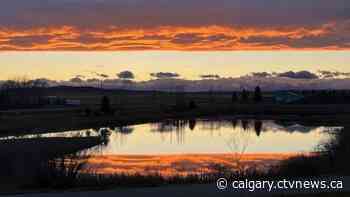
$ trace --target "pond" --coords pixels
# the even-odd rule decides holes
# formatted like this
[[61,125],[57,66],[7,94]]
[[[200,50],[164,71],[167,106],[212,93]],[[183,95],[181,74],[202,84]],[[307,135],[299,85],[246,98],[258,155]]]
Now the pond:
[[304,126],[297,124],[292,124],[283,126],[273,121],[268,121],[240,120],[236,121],[220,120],[205,120],[170,120],[159,123],[144,124],[119,128],[109,129],[108,143],[99,147],[93,148],[87,152],[91,154],[166,154],[213,153],[231,153],[235,152],[256,153],[282,153],[311,152],[315,150],[319,144],[329,140],[331,136],[329,133],[340,128],[336,127],[323,127],[325,126],[311,127]]
[[245,165],[257,165],[263,168],[273,165],[280,161],[288,158],[297,154],[308,154],[318,150],[318,146],[332,139],[332,134],[343,128],[338,126],[331,127],[321,126],[306,126],[293,121],[285,122],[273,120],[255,120],[251,119],[241,120],[226,118],[210,119],[172,120],[166,120],[161,122],[109,128],[89,129],[42,134],[4,137],[0,140],[8,140],[64,137],[69,138],[77,137],[82,138],[97,136],[104,139],[102,144],[81,150],[77,154],[90,156],[88,163],[88,169],[98,173],[160,173],[168,175],[206,172],[210,171],[210,166],[217,164],[235,167],[239,163]]

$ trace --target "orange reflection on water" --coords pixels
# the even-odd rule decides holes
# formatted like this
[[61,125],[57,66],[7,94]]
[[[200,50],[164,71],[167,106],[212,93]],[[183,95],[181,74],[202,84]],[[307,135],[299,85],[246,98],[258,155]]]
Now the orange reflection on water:
[[245,154],[240,156],[233,154],[185,154],[163,155],[116,155],[94,156],[88,159],[87,166],[85,170],[91,172],[91,171],[98,174],[136,174],[145,175],[160,174],[163,176],[183,176],[191,174],[211,173],[218,169],[217,166],[224,166],[233,169],[237,169],[238,165],[242,168],[253,167],[257,167],[257,169],[263,170],[277,164],[281,161],[296,155],[297,154],[283,153],[272,154],[266,153],[257,154]]

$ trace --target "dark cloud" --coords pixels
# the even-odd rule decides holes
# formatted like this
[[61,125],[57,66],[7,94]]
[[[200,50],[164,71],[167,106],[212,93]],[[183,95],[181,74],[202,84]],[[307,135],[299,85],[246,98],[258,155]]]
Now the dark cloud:
[[278,72],[277,77],[283,77],[295,79],[318,79],[318,75],[315,74],[311,72],[307,71],[302,71],[296,72],[292,71],[288,71],[288,72],[279,73]]
[[[19,50],[117,50],[150,50],[154,49],[197,50],[224,50],[267,49],[279,49],[288,48],[297,49],[322,48],[345,49],[350,48],[350,18],[345,18],[341,17],[337,20],[330,19],[311,25],[306,23],[297,25],[292,23],[262,25],[260,16],[256,18],[256,24],[250,23],[251,18],[245,23],[241,25],[237,23],[229,24],[221,23],[223,19],[219,20],[214,23],[194,23],[190,25],[186,24],[188,20],[175,19],[179,20],[179,24],[172,25],[170,19],[167,24],[144,25],[144,20],[139,20],[137,25],[132,23],[123,25],[115,24],[114,20],[109,24],[103,24],[107,21],[93,21],[98,19],[93,19],[89,20],[89,25],[81,27],[81,23],[73,24],[71,18],[64,20],[66,15],[60,17],[65,23],[55,23],[51,21],[50,24],[34,25],[37,21],[29,22],[25,22],[30,26],[14,23],[7,25],[1,25],[1,18],[0,21],[0,49],[4,50],[8,49]],[[235,17],[244,18],[244,13],[241,14]],[[113,14],[109,16],[113,19]],[[87,21],[86,18],[80,20]],[[38,29],[31,29],[34,27]]]
[[251,76],[261,78],[271,77],[274,75],[272,73],[264,72],[254,72],[250,74]]
[[350,47],[350,36],[346,34],[350,33],[350,32],[338,32],[336,33],[332,33],[321,36],[306,36],[300,39],[295,39],[285,43],[289,46],[293,48],[317,48],[332,47],[330,46],[341,48],[346,48]]
[[331,71],[329,71],[325,70],[322,70],[318,71],[318,72],[321,78],[329,79],[330,78],[345,78],[350,77],[350,73],[348,72]]
[[283,36],[272,37],[260,36],[250,36],[252,37],[244,38],[240,39],[240,42],[244,43],[248,43],[258,45],[262,45],[260,46],[267,45],[276,45],[285,44],[289,42],[290,42],[291,39],[287,37]]
[[182,34],[177,34],[174,39],[171,40],[171,42],[178,44],[184,44],[197,43],[203,41],[203,38],[199,36],[201,35],[197,33],[184,33]]
[[[76,37],[58,37],[56,40],[60,42],[77,42],[83,44],[98,43],[102,42],[103,43],[107,43],[111,42],[116,39],[111,38],[97,37],[95,37],[95,36],[83,33],[83,35],[80,35]],[[128,40],[132,38],[132,37],[127,36],[127,37],[118,38],[121,40]]]
[[140,0],[48,0],[33,0],[29,1],[15,0],[11,0],[2,3],[0,10],[1,15],[0,20],[0,25],[10,26],[47,25],[58,24],[65,25],[70,24],[84,26],[114,25],[115,26],[141,26],[190,25],[269,25],[298,25],[303,24],[312,25],[335,20],[348,19],[350,16],[349,12],[350,4],[348,0],[313,0],[307,1],[281,0],[277,1],[273,0],[218,0],[214,1],[210,0],[182,0],[174,1],[154,0],[150,1]]
[[[295,0],[181,0],[174,1],[162,0],[145,1],[141,0],[12,0],[2,2],[0,9],[0,50],[158,50],[162,49],[171,50],[255,50],[288,49],[350,49],[350,0],[311,0],[307,1]],[[218,27],[225,28],[219,31]]]
[[[264,35],[258,36],[254,36],[243,38],[239,40],[240,43],[253,44],[256,46],[285,46],[297,49],[308,48],[324,48],[331,47],[346,48],[350,47],[350,37],[348,34],[350,31],[344,31],[332,32],[326,33],[322,35],[305,35],[301,37],[296,38],[292,36],[283,36],[285,35],[270,37]],[[338,27],[333,27],[336,28]]]
[[167,72],[159,72],[157,73],[151,73],[150,76],[153,77],[160,79],[172,78],[176,78],[181,76],[177,73]]
[[175,37],[170,40],[170,42],[177,44],[187,45],[190,44],[195,44],[199,43],[206,44],[214,42],[223,42],[232,41],[236,38],[235,37],[226,35],[219,33],[218,34],[214,33],[213,35],[206,35],[203,33],[179,33],[181,34],[176,34]]
[[135,78],[135,74],[134,76],[133,72],[129,71],[123,71],[119,73],[117,73],[117,77],[120,79],[122,79],[131,80]]
[[90,78],[86,80],[88,83],[95,83],[100,82],[100,80],[96,78]]
[[339,76],[339,72],[327,71],[323,70],[325,71],[319,71],[320,74],[322,78],[335,78]]
[[[6,0],[0,8],[0,50],[158,50],[162,49],[173,50],[214,50],[289,49],[350,49],[350,0],[310,0],[306,1],[288,0],[182,0],[173,1],[157,0],[148,1],[142,0],[29,0]],[[218,27],[227,29],[219,30]],[[161,27],[165,31],[160,31]]]
[[84,81],[84,80],[78,77],[73,77],[75,78],[71,78],[69,81],[69,82],[76,83],[83,83]]
[[[137,81],[114,79],[103,79],[103,85],[104,88],[113,89],[147,90],[172,91],[179,91],[179,87],[181,87],[181,91],[209,91],[214,89],[216,91],[239,91],[244,87],[245,89],[252,90],[258,85],[265,91],[284,90],[313,90],[338,89],[340,90],[349,89],[350,85],[350,78],[345,77],[350,75],[350,73],[337,71],[331,71],[323,70],[316,73],[308,71],[295,72],[291,71],[280,73],[272,72],[274,73],[257,72],[254,74],[250,74],[249,77],[245,76],[239,77],[219,78],[215,80],[208,80],[204,79],[196,80],[189,80],[177,78],[175,77],[180,75],[176,73],[166,72],[152,73],[153,76],[159,79],[167,79],[171,78],[171,80],[159,80]],[[102,79],[92,78],[85,80],[75,77],[67,81],[54,81],[47,79],[37,79],[46,82],[51,86],[65,85],[70,86],[82,86],[100,87],[99,83]],[[319,75],[318,79],[313,75]],[[0,81],[0,85],[4,83],[4,81]]]
[[220,76],[216,74],[210,74],[206,75],[200,75],[200,78],[205,79],[216,79],[220,78]]
[[97,77],[104,78],[108,78],[109,76],[109,75],[102,73],[96,72],[92,71],[94,72],[90,72],[93,74],[97,76]]
[[[42,35],[36,35],[34,36],[17,36],[9,38],[9,40],[5,43],[8,44],[13,45],[17,45],[26,47],[30,47],[37,44],[43,44],[48,43],[50,39],[54,38],[56,36]],[[1,45],[1,41],[0,43]]]
[[75,78],[81,78],[82,79],[86,77],[83,75],[76,75]]
[[350,76],[350,72],[331,71],[327,70],[319,70],[318,72],[302,71],[296,71],[298,72],[293,71],[281,72],[282,73],[274,72],[271,73],[267,72],[254,72],[247,75],[253,77],[258,78],[265,78],[278,77],[282,77],[294,79],[332,79],[345,78],[349,78]]
[[227,41],[236,39],[237,38],[233,36],[229,36],[224,34],[216,34],[214,35],[213,35],[205,37],[205,40],[208,42],[214,42],[223,41]]
[[161,41],[165,41],[171,39],[169,36],[161,35],[154,34],[150,35],[146,35],[140,38],[142,40],[154,40],[159,41],[157,40]]
[[[253,77],[239,77],[235,78],[222,78],[215,80],[187,80],[183,79],[161,80],[152,80],[139,82],[135,81],[136,82],[127,81],[126,84],[124,80],[114,79],[108,79],[103,81],[103,87],[110,89],[120,89],[143,90],[175,91],[209,91],[214,89],[216,91],[239,91],[243,87],[249,90],[253,90],[258,84],[264,91],[285,90],[309,90],[332,89],[349,89],[350,85],[350,78],[333,79],[335,78],[325,79],[321,78],[316,80],[311,80],[288,78],[283,78],[283,80],[278,77],[259,78]],[[98,80],[89,80],[85,81],[81,79],[75,80],[55,82],[56,83],[50,83],[51,86],[64,85],[80,86],[84,82],[84,86],[99,87]],[[179,87],[183,87],[184,89],[179,90]]]

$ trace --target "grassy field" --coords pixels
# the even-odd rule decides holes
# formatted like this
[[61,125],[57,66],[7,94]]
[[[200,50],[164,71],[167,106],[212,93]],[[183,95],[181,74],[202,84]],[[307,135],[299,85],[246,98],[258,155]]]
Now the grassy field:
[[[350,107],[348,106],[327,106],[332,109],[325,108],[321,106],[298,106],[286,106],[285,110],[280,106],[268,106],[265,112],[260,112],[261,106],[248,106],[242,111],[242,105],[235,108],[235,105],[219,106],[215,105],[211,105],[206,107],[200,105],[197,109],[180,112],[151,111],[125,110],[121,110],[112,115],[94,114],[86,115],[84,109],[80,109],[54,112],[26,113],[14,115],[3,115],[0,120],[0,136],[13,135],[29,133],[41,133],[49,131],[76,130],[80,129],[119,126],[129,124],[135,124],[158,121],[171,118],[177,118],[186,119],[204,117],[209,116],[213,117],[218,116],[232,116],[238,118],[276,119],[283,120],[298,120],[302,122],[312,124],[320,122],[324,125],[341,124],[348,122],[350,116],[345,113],[333,114],[328,111],[335,111],[339,108],[345,109]],[[313,113],[316,109],[323,110],[325,114]],[[237,108],[241,108],[238,112]]]
[[[69,89],[67,90],[55,89],[49,92],[48,95],[69,99],[79,100],[82,104],[78,107],[60,106],[43,106],[37,109],[20,109],[4,111],[0,111],[0,136],[32,132],[59,131],[64,130],[129,124],[133,124],[156,121],[169,118],[188,118],[208,116],[220,116],[224,115],[235,116],[254,116],[255,118],[276,119],[303,119],[306,123],[309,119],[310,121],[319,120],[322,116],[322,122],[346,122],[350,114],[350,105],[346,104],[313,105],[309,104],[305,105],[283,105],[273,103],[271,95],[267,93],[264,96],[264,101],[260,103],[254,103],[250,100],[248,103],[232,102],[231,93],[216,92],[196,93],[178,93],[156,92],[140,92],[103,90],[95,89]],[[105,115],[100,112],[101,106],[101,100],[103,96],[107,96],[109,100],[114,113]],[[195,108],[190,106],[190,102],[195,103]]]

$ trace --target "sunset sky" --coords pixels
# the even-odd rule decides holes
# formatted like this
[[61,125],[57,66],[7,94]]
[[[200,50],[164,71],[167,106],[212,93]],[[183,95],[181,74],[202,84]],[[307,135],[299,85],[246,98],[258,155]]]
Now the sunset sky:
[[350,72],[350,2],[346,0],[310,0],[306,1],[282,0],[156,0],[149,1],[140,0],[4,0],[0,9],[0,61],[2,70],[0,80],[20,75],[31,77],[44,77],[57,80],[67,80],[78,74],[87,76],[93,72],[103,72],[113,77],[122,70],[132,70],[136,75],[136,80],[148,80],[150,72],[177,72],[184,78],[195,79],[204,74],[218,74],[225,77],[244,75],[251,72],[275,72],[307,70],[313,71],[326,70]]

